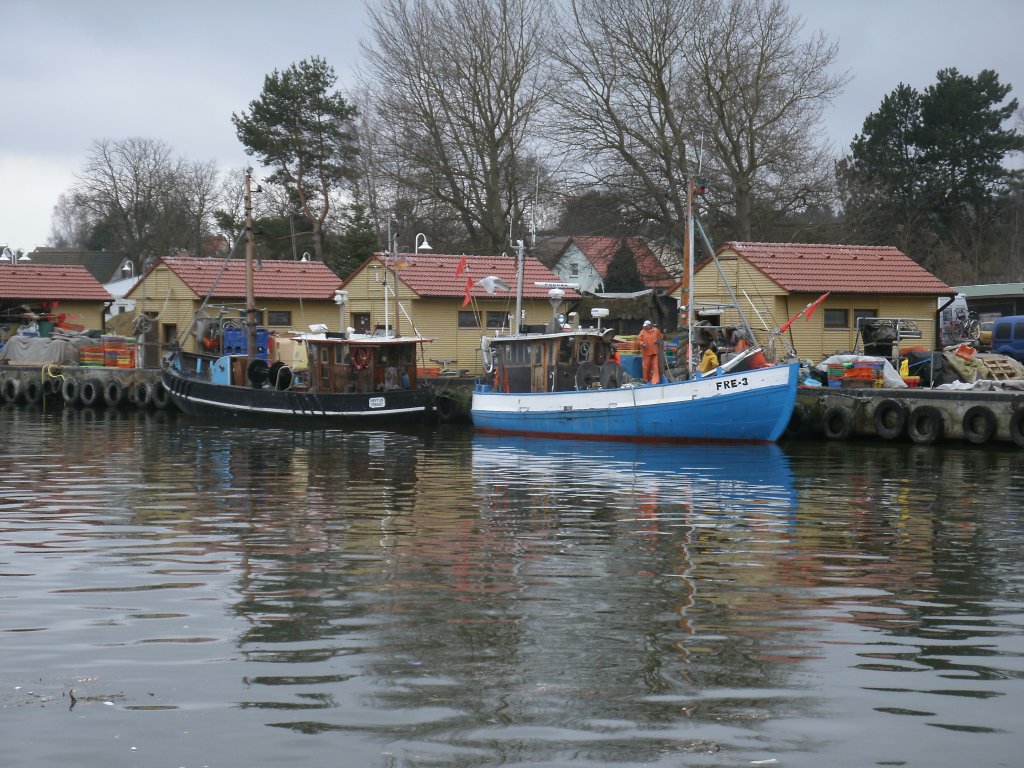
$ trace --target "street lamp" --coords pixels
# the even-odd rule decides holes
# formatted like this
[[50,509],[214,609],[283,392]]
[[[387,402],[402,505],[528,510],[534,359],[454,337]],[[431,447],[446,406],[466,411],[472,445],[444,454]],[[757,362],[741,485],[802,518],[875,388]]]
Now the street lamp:
[[433,250],[427,241],[425,234],[421,233],[417,233],[415,240],[414,253],[418,254],[420,250],[428,251]]
[[5,247],[2,254],[0,257],[0,262],[6,262],[11,263],[14,265],[23,262],[31,261],[31,258],[20,249],[13,253],[9,247]]
[[122,275],[126,278],[134,278],[134,262],[129,259],[125,261],[121,268]]
[[339,306],[339,333],[345,333],[344,311],[348,301],[348,295],[347,291],[338,289],[339,290],[335,290],[334,301]]

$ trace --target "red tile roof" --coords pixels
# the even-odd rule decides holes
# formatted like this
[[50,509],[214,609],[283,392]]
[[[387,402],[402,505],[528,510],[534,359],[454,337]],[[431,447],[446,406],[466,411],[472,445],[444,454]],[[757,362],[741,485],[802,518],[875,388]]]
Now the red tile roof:
[[80,300],[111,301],[113,298],[83,265],[46,264],[20,264],[16,266],[8,264],[0,264],[0,297],[8,298],[29,299]]
[[563,249],[562,255],[570,245],[574,243],[595,268],[602,277],[606,276],[609,263],[625,243],[635,257],[638,271],[647,286],[653,288],[670,288],[677,283],[657,258],[644,239],[639,237],[573,236]]
[[[730,250],[734,251],[782,288],[790,292],[816,293],[825,291],[860,294],[954,294],[953,289],[894,247],[780,243],[727,242],[718,250],[718,254]],[[706,262],[697,269],[705,268],[711,262]]]
[[[397,277],[420,297],[464,297],[468,278],[474,283],[469,295],[475,298],[502,297],[509,296],[514,298],[517,280],[516,265],[517,260],[514,255],[502,256],[454,255],[435,254],[421,255],[399,254],[398,261],[407,260],[406,266],[396,269]],[[561,282],[559,278],[536,259],[528,256],[524,262],[524,298],[547,298],[549,288],[534,285],[535,282]],[[506,283],[510,290],[490,294],[475,282],[487,276],[496,276]],[[466,269],[460,276],[456,276],[459,263],[464,257],[467,263]],[[578,298],[577,292],[566,289],[566,298]],[[382,254],[376,254],[378,260]]]
[[[341,287],[341,279],[321,261],[299,262],[285,260],[262,260],[257,262],[258,270],[254,270],[254,294],[257,299],[333,299],[335,290]],[[225,267],[225,260],[219,258],[165,257],[158,262],[164,264],[199,296],[242,298],[246,297],[245,264],[244,259],[229,259]]]

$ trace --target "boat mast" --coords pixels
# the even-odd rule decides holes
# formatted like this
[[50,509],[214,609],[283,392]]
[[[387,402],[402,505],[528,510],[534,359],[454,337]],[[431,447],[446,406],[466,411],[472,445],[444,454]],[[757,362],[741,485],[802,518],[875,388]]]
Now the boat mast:
[[512,325],[514,335],[520,334],[522,310],[524,274],[525,246],[523,240],[517,240],[514,246],[517,256],[517,283],[516,298],[515,319]]
[[695,314],[694,313],[694,288],[693,284],[694,276],[694,219],[692,209],[692,199],[694,187],[692,177],[687,176],[686,181],[687,186],[685,210],[686,225],[685,258],[687,270],[687,361],[686,365],[688,377],[693,375],[693,357],[694,353],[692,345]]
[[247,169],[246,176],[245,205],[246,253],[245,264],[246,286],[246,318],[247,344],[247,365],[256,358],[256,311],[254,293],[254,260],[255,250],[252,205],[252,176],[251,169]]

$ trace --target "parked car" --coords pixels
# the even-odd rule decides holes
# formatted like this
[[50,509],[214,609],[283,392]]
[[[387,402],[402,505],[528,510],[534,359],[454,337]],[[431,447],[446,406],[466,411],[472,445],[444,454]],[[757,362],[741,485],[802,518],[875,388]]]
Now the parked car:
[[992,348],[992,333],[994,321],[985,321],[980,323],[980,332],[978,341],[982,349],[986,350]]
[[992,351],[1009,356],[1020,362],[1024,362],[1024,316],[1008,316],[995,320],[992,331]]

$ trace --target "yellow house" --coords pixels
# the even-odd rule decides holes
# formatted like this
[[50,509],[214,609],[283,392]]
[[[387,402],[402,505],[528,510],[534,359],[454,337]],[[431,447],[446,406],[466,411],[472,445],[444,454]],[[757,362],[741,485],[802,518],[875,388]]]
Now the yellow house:
[[43,264],[5,262],[0,264],[0,342],[18,332],[20,328],[34,324],[35,332],[46,337],[54,327],[60,327],[80,331],[102,331],[104,309],[114,299],[83,265]]
[[[360,333],[382,332],[386,329],[399,335],[419,335],[433,340],[425,348],[420,364],[423,368],[456,370],[471,376],[482,374],[481,336],[508,332],[516,304],[516,258],[511,256],[444,255],[374,254],[345,281],[347,324]],[[541,331],[552,318],[554,310],[549,300],[549,286],[539,286],[535,283],[557,283],[560,279],[534,258],[526,257],[524,265],[522,330]],[[566,302],[579,297],[575,291],[565,290]],[[568,311],[563,301],[558,311]]]
[[[891,325],[901,328],[900,346],[936,347],[938,298],[956,294],[954,290],[894,247],[810,244],[728,242],[717,251],[718,262],[759,344],[781,356],[790,347],[801,357],[817,361],[838,353],[853,351],[864,352],[864,338],[858,331],[867,319],[899,320]],[[739,318],[726,285],[713,261],[709,259],[694,269],[694,306],[699,318],[721,326],[737,325]],[[688,299],[678,286],[674,291],[683,307]],[[781,335],[777,332],[793,317],[797,317]]]
[[[155,262],[124,298],[135,300],[135,316],[146,320],[137,324],[145,334],[143,346],[143,364],[147,367],[157,367],[161,355],[174,342],[187,351],[198,351],[196,336],[203,337],[203,329],[210,319],[241,321],[245,319],[246,289],[245,261],[241,259],[166,257]],[[339,324],[339,311],[334,294],[341,284],[341,279],[322,262],[299,262],[283,260],[257,260],[252,277],[258,324],[275,334],[309,330],[309,325],[325,325],[333,331]],[[194,330],[192,324],[202,306],[204,310]]]

